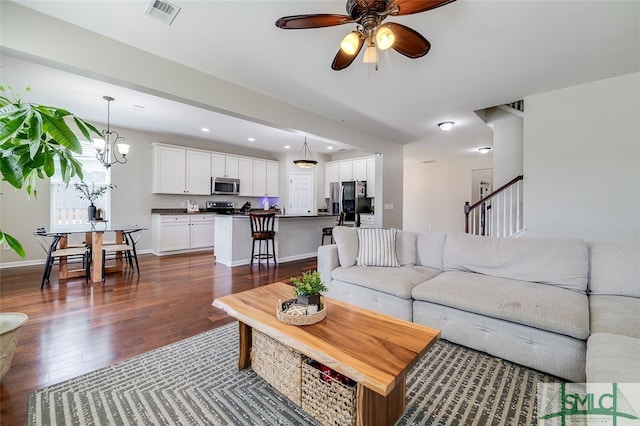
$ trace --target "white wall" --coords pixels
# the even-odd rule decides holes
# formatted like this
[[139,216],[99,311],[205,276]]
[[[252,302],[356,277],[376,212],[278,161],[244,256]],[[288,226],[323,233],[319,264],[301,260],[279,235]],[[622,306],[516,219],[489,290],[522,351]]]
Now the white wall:
[[493,189],[500,187],[523,173],[523,117],[512,115],[497,121],[492,124],[494,134],[493,143],[493,158],[494,164]]
[[411,144],[405,147],[404,176],[404,208],[403,229],[416,232],[439,231],[454,231],[463,232],[465,220],[464,211],[464,202],[471,201],[472,193],[472,170],[491,168],[492,160],[490,155],[480,156],[476,159],[453,161],[445,161],[433,163],[424,163],[419,160],[420,156],[414,155],[413,151],[415,147]]
[[640,72],[590,83],[525,98],[524,141],[524,220],[528,237],[574,237],[583,239],[640,244]]

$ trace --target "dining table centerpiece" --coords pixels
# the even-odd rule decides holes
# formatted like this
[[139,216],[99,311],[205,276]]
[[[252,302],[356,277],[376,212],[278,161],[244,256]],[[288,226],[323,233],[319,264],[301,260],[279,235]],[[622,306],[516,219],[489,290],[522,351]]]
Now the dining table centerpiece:
[[75,188],[79,193],[79,198],[88,200],[91,203],[88,207],[88,221],[96,221],[96,211],[97,209],[94,203],[99,198],[109,189],[115,188],[115,185],[109,184],[100,185],[96,185],[92,182],[90,187],[86,182],[83,181],[74,183]]

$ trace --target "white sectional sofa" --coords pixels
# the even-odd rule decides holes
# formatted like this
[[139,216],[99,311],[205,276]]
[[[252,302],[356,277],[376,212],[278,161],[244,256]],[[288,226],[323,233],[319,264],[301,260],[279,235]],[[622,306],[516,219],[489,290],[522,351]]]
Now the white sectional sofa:
[[443,338],[574,382],[593,381],[640,381],[640,248],[605,244],[588,243],[575,239],[503,239],[455,233],[417,233],[392,230],[372,230],[338,227],[333,231],[336,244],[321,246],[318,251],[318,269],[329,290],[325,295],[373,310],[440,329]]

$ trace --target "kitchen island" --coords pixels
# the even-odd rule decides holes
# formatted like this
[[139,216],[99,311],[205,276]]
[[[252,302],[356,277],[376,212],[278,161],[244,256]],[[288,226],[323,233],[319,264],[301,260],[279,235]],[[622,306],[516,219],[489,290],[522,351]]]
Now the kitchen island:
[[[336,226],[336,217],[332,215],[299,216],[283,215],[276,215],[274,229],[276,233],[275,240],[276,259],[278,263],[313,257],[317,256],[317,251],[320,244],[322,233],[322,228]],[[250,263],[252,241],[249,216],[244,214],[215,215],[214,250],[216,261],[227,266],[235,266],[246,265]],[[256,243],[256,253],[258,248]]]

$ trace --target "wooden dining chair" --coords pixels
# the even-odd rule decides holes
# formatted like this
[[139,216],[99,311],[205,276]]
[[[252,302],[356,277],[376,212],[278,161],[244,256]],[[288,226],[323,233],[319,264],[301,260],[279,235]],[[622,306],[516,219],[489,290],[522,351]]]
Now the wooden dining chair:
[[141,230],[135,230],[131,231],[122,231],[123,241],[110,244],[103,245],[102,270],[102,278],[104,281],[105,275],[105,270],[107,258],[114,259],[119,255],[124,256],[129,267],[133,269],[133,263],[134,261],[138,275],[140,275],[140,271],[136,248],[136,244],[141,234]]
[[34,234],[38,242],[47,254],[43,276],[41,284],[41,291],[44,287],[45,283],[49,283],[50,279],[50,274],[56,261],[59,263],[61,258],[65,258],[67,263],[82,263],[85,271],[85,281],[88,282],[90,274],[90,248],[84,244],[71,247],[59,248],[60,241],[67,235],[63,234],[54,234],[49,244],[45,239],[47,236],[41,234],[36,231]]
[[[252,242],[252,249],[251,253],[250,268],[253,264],[254,259],[257,259],[259,265],[261,264],[260,260],[265,258],[268,268],[269,264],[269,259],[273,259],[275,265],[277,265],[275,250],[275,233],[274,229],[275,217],[275,212],[271,212],[269,213],[250,213],[250,218]],[[256,242],[259,244],[258,253],[255,255],[255,246]],[[264,253],[262,243],[265,242],[266,250]],[[271,242],[272,252],[269,251],[269,242]]]

